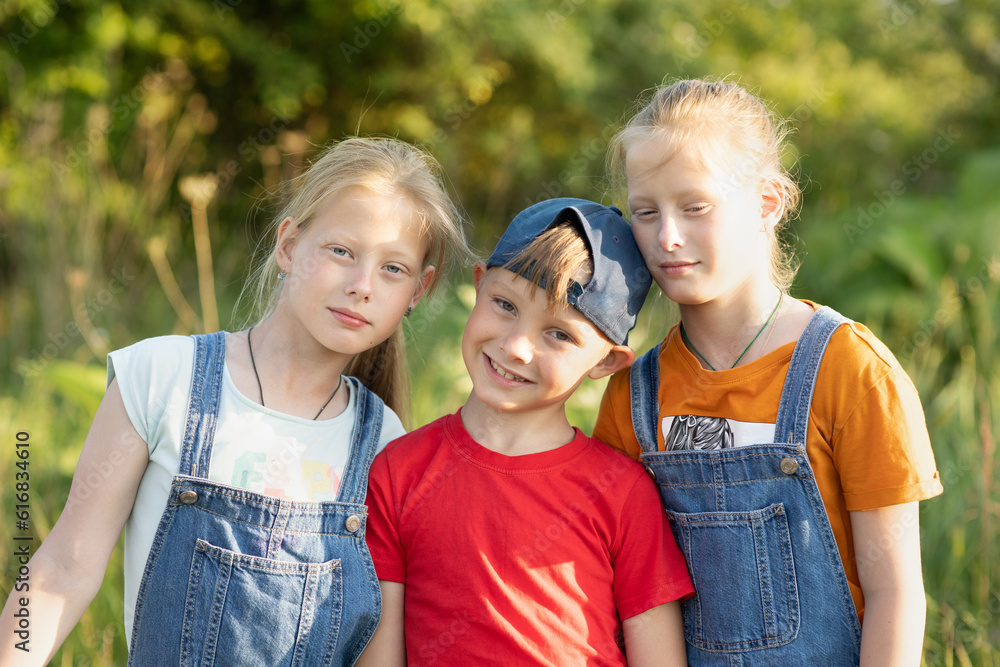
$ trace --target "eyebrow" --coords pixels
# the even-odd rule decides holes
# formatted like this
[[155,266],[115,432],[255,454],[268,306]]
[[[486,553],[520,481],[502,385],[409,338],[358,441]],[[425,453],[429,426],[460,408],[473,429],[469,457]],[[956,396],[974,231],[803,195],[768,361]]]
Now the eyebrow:
[[[703,189],[690,188],[670,195],[674,197],[684,199],[689,198],[708,199],[712,198],[712,195]],[[631,196],[628,199],[628,203],[630,207],[636,202],[642,202],[648,200],[652,200],[652,197],[641,195],[637,195],[634,200]]]

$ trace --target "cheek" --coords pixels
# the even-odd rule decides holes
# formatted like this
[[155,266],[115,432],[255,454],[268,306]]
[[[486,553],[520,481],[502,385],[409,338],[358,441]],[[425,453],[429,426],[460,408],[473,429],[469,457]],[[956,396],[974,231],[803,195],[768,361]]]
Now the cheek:
[[462,340],[463,349],[467,344],[471,344],[479,337],[483,319],[482,314],[478,312],[474,309],[467,320],[463,331]]
[[322,277],[325,272],[323,271],[324,263],[322,255],[319,252],[301,253],[296,259],[294,269],[302,279],[309,278],[301,282],[308,283],[308,282]]
[[650,257],[654,255],[658,245],[656,226],[652,225],[632,226],[633,236],[640,251],[644,259],[648,262]]

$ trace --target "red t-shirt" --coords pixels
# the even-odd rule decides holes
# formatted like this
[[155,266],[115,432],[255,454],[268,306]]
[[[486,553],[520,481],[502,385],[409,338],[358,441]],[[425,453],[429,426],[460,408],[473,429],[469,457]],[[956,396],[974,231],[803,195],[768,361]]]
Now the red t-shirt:
[[513,457],[484,448],[470,437],[457,413],[439,419],[391,443],[372,463],[369,483],[367,540],[379,579],[405,584],[405,631],[408,665],[454,664],[625,665],[618,640],[622,620],[693,593],[693,585],[662,508],[655,485],[640,465],[577,430],[575,440],[555,450]]

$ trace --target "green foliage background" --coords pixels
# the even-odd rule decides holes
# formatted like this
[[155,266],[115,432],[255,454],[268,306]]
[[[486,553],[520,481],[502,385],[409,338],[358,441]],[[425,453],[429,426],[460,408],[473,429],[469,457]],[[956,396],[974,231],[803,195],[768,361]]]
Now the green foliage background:
[[[296,173],[323,144],[350,134],[386,134],[422,144],[440,159],[469,218],[475,247],[486,251],[512,215],[532,201],[563,194],[606,199],[602,158],[608,138],[638,94],[667,78],[730,76],[768,99],[794,130],[789,155],[807,195],[791,236],[804,261],[794,291],[868,324],[898,356],[920,390],[946,494],[922,504],[923,557],[929,602],[926,665],[1000,665],[1000,614],[996,432],[1000,375],[996,341],[1000,304],[1000,12],[992,0],[796,2],[617,0],[506,1],[440,0],[307,2],[232,0],[101,2],[94,0],[0,0],[0,366],[6,380],[0,392],[0,485],[0,591],[10,591],[14,436],[19,429],[32,433],[32,530],[43,538],[61,511],[80,446],[102,393],[105,353],[148,336],[234,326],[233,305],[272,208],[263,196],[281,180]],[[470,301],[469,275],[459,270],[434,301],[419,308],[409,325],[416,425],[457,408],[469,388],[456,348]],[[101,592],[54,662],[61,665],[124,664],[120,552],[116,552]],[[631,342],[640,350],[662,336],[671,316],[654,295]],[[603,386],[581,387],[570,410],[575,423],[591,428]],[[218,187],[206,212],[186,188],[213,178]],[[212,277],[198,272],[199,228],[211,241]]]

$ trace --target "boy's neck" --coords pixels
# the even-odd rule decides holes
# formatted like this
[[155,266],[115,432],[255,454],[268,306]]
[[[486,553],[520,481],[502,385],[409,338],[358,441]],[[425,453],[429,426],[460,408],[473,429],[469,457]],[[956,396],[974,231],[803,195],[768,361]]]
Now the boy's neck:
[[492,451],[509,456],[519,456],[549,451],[570,443],[576,437],[576,431],[569,423],[565,414],[565,404],[561,403],[536,410],[509,412],[498,410],[480,401],[473,392],[462,408],[460,414],[463,425],[471,437],[480,445]]

